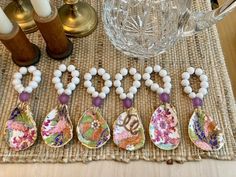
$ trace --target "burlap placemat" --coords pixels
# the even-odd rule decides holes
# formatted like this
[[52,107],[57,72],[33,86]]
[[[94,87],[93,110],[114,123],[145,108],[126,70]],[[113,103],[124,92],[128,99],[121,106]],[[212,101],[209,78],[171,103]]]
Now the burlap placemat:
[[[116,147],[111,140],[102,148],[98,150],[88,150],[80,144],[75,135],[71,142],[64,147],[56,149],[46,146],[39,135],[34,146],[27,150],[22,152],[15,152],[9,149],[3,137],[3,131],[5,123],[14,107],[17,103],[18,95],[11,84],[12,74],[20,68],[13,64],[9,53],[4,46],[0,44],[0,135],[0,162],[72,162],[111,159],[128,162],[128,161],[141,159],[153,161],[164,161],[171,159],[181,162],[192,160],[197,160],[203,158],[209,158],[231,160],[235,158],[236,151],[235,140],[236,135],[235,124],[236,111],[234,98],[232,93],[231,86],[220,44],[217,31],[215,27],[206,30],[192,37],[185,38],[170,49],[168,53],[148,60],[142,61],[135,60],[124,55],[115,49],[109,41],[104,32],[101,18],[102,2],[94,0],[87,0],[97,10],[99,17],[99,24],[97,30],[91,35],[85,38],[79,39],[71,39],[74,43],[74,51],[71,57],[61,62],[50,59],[45,52],[45,44],[40,33],[38,32],[28,35],[31,41],[38,45],[42,51],[42,57],[38,67],[42,72],[42,81],[40,85],[33,93],[30,103],[32,111],[35,115],[38,127],[41,127],[42,121],[49,111],[57,105],[57,94],[51,81],[54,69],[56,69],[60,63],[73,64],[79,68],[82,74],[88,71],[90,67],[103,67],[114,77],[116,73],[123,67],[135,67],[143,74],[145,66],[159,64],[167,69],[170,73],[173,83],[172,102],[177,108],[182,140],[180,146],[175,151],[163,151],[155,147],[150,141],[148,134],[148,129],[149,121],[153,111],[161,103],[154,93],[153,93],[143,85],[137,94],[135,101],[135,107],[139,110],[146,132],[146,142],[144,148],[135,152],[130,152],[124,151]],[[207,153],[200,150],[191,143],[187,131],[189,119],[193,111],[190,100],[183,92],[180,84],[181,80],[181,73],[187,69],[190,65],[196,67],[202,67],[205,71],[209,78],[210,83],[209,94],[206,98],[204,108],[212,115],[224,132],[226,142],[224,147],[220,151]],[[69,104],[69,110],[74,127],[83,111],[91,106],[91,98],[84,88],[82,81],[73,94]],[[112,123],[119,114],[124,111],[120,100],[113,88],[102,109],[102,113],[111,127]],[[193,10],[197,11],[210,9],[210,2],[203,0],[198,0],[193,2]],[[4,0],[0,2],[2,8],[10,1]],[[62,0],[53,2],[58,6],[62,5]],[[125,85],[131,84],[131,80],[126,80]]]

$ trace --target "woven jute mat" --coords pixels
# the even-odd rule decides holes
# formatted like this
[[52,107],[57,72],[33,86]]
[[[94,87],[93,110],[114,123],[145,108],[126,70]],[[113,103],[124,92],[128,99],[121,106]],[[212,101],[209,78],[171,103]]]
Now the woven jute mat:
[[[4,46],[0,44],[0,151],[0,162],[4,163],[9,162],[54,162],[76,162],[80,161],[84,162],[98,160],[112,159],[125,162],[142,159],[149,161],[165,161],[171,159],[175,161],[181,162],[206,158],[227,160],[231,160],[235,158],[236,150],[235,142],[236,132],[235,126],[236,118],[236,113],[234,97],[232,91],[231,86],[217,32],[216,27],[208,29],[194,36],[186,38],[179,42],[168,51],[168,53],[143,61],[135,60],[124,55],[115,49],[109,41],[104,32],[101,18],[102,2],[95,0],[87,0],[97,11],[99,16],[99,25],[95,32],[90,36],[80,39],[72,39],[74,46],[73,54],[67,59],[61,62],[50,59],[45,52],[45,43],[40,33],[38,32],[28,35],[29,39],[40,47],[42,54],[41,62],[36,66],[42,71],[42,81],[37,89],[33,91],[30,103],[31,109],[35,116],[37,125],[39,130],[46,114],[58,104],[56,91],[51,81],[53,76],[53,71],[57,68],[60,63],[73,64],[79,68],[82,75],[88,71],[91,67],[103,67],[114,77],[116,73],[123,67],[135,67],[140,73],[144,73],[145,66],[158,64],[165,68],[169,71],[173,83],[172,96],[172,103],[176,106],[180,125],[181,143],[177,149],[173,151],[163,151],[154,146],[149,138],[148,131],[149,121],[153,111],[161,103],[156,95],[144,86],[144,82],[142,82],[142,86],[135,98],[135,106],[138,110],[142,119],[146,133],[146,143],[143,149],[133,152],[129,152],[122,150],[115,146],[111,139],[103,148],[96,150],[90,150],[81,145],[77,139],[75,130],[73,140],[65,147],[54,149],[45,145],[41,137],[39,136],[34,146],[22,152],[15,152],[9,149],[4,139],[3,133],[5,122],[8,119],[12,109],[17,105],[18,99],[18,95],[12,86],[11,82],[13,73],[20,69],[12,61],[9,53]],[[200,67],[204,69],[209,78],[210,87],[209,92],[205,99],[204,109],[210,114],[223,130],[225,139],[225,145],[220,151],[214,152],[204,152],[193,145],[188,136],[188,123],[193,110],[190,99],[183,93],[181,85],[181,73],[185,71],[188,66]],[[83,111],[91,106],[91,97],[83,86],[83,78],[81,83],[73,93],[72,97],[69,104],[69,110],[74,127]],[[114,87],[102,107],[102,113],[111,128],[113,122],[124,109],[119,98],[115,93]],[[193,11],[210,10],[210,2],[203,0],[194,0],[193,7]],[[4,0],[0,2],[2,8],[10,1]],[[128,79],[125,82],[126,89],[133,81]],[[53,3],[58,6],[62,5],[62,0],[58,0]],[[97,81],[95,86],[100,87],[101,83]],[[26,77],[25,82],[29,81],[30,77]],[[65,74],[64,81],[69,76]]]

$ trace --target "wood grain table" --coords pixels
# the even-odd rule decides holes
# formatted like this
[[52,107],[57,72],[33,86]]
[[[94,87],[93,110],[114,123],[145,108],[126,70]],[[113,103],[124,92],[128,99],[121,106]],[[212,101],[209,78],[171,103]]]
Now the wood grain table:
[[[208,160],[204,160],[199,162],[189,162],[182,164],[167,165],[164,163],[159,163],[140,161],[133,162],[126,164],[118,162],[110,161],[105,161],[93,162],[86,164],[79,163],[69,164],[0,164],[0,177],[75,177],[96,177],[142,177],[146,176],[151,177],[170,177],[174,176],[189,177],[236,177],[236,161],[226,161]],[[219,31],[220,37],[221,42],[233,87],[234,92],[236,96],[236,11],[234,11],[222,21],[217,25]],[[221,5],[224,0],[219,0],[219,2]]]

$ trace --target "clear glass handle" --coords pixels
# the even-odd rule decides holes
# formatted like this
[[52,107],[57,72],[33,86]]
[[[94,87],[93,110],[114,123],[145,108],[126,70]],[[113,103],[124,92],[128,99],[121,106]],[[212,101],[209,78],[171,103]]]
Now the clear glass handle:
[[[185,36],[190,36],[211,26],[221,20],[226,15],[232,11],[236,6],[236,0],[228,0],[220,7],[212,11],[208,12],[199,12],[191,14],[191,12],[187,7],[187,11],[183,14],[181,19],[179,23],[179,29],[181,29],[183,38]],[[191,1],[193,0],[189,0],[188,6],[191,6]]]

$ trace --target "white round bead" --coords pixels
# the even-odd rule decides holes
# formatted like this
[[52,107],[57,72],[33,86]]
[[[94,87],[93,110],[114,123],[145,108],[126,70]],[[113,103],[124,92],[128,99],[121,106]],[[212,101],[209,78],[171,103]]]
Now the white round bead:
[[61,77],[62,76],[62,72],[59,70],[55,70],[54,72],[54,76],[57,77]]
[[14,79],[12,82],[13,85],[20,85],[21,84],[21,80],[19,79]]
[[18,93],[22,93],[24,91],[24,87],[22,86],[20,87],[19,87],[16,89]]
[[32,73],[36,70],[38,69],[34,66],[31,66],[29,67],[28,68],[29,73]]
[[164,83],[164,88],[168,88],[171,89],[172,88],[172,84],[168,82],[166,83]]
[[64,93],[64,89],[62,88],[57,90],[57,94],[60,95],[63,93]]
[[171,82],[171,80],[170,76],[165,76],[162,80],[164,81],[162,82],[169,83]]
[[94,98],[99,96],[99,93],[96,91],[92,93],[92,97]]
[[85,73],[84,78],[86,80],[91,80],[92,79],[92,75],[89,73]]
[[167,76],[167,74],[168,74],[166,70],[162,69],[159,73],[160,76],[163,77]]
[[40,72],[42,71],[36,70],[33,72],[34,77],[35,76],[41,76],[42,73]]
[[168,94],[170,94],[171,90],[167,88],[164,88],[163,91],[164,92]]
[[21,67],[19,70],[19,72],[23,75],[25,75],[28,71],[26,67]]
[[153,83],[151,86],[151,90],[153,91],[157,91],[157,90],[159,87],[160,86],[156,83]]
[[199,76],[203,74],[203,70],[200,68],[198,68],[195,70],[195,74],[198,76]]
[[203,99],[204,95],[201,93],[197,93],[196,96],[197,97],[201,99]]
[[127,95],[127,96],[129,99],[133,99],[134,95],[134,94],[129,92]]
[[164,91],[164,89],[160,87],[157,89],[157,93],[160,94],[162,94]]
[[61,82],[60,78],[58,77],[54,77],[52,80],[53,83],[55,84]]
[[69,65],[67,68],[68,71],[71,72],[75,70],[76,69],[74,65]]
[[91,86],[92,87],[89,87],[87,88],[87,92],[91,94],[94,92],[95,92],[95,88]]
[[150,79],[151,77],[152,76],[148,73],[144,73],[143,75],[143,79],[146,80]]
[[41,81],[41,77],[39,76],[34,76],[33,79],[33,81],[35,81],[39,83]]
[[93,67],[93,69],[92,67],[89,71],[92,76],[95,76],[97,73],[97,69]]
[[56,89],[58,90],[62,88],[63,88],[63,84],[61,83],[56,83],[55,86]]
[[28,86],[23,90],[28,93],[32,93],[33,89],[32,87]]
[[106,94],[107,95],[110,91],[109,87],[105,86],[102,88],[102,92]]
[[142,77],[141,74],[137,73],[136,74],[135,73],[133,77],[134,79],[135,80],[141,80]]
[[116,87],[116,92],[117,94],[121,94],[124,93],[124,89],[122,87],[118,87],[117,89]]
[[136,68],[130,68],[129,71],[130,75],[133,75],[137,73],[137,72]]
[[190,74],[188,72],[184,72],[182,75],[182,79],[187,80],[190,78]]
[[126,76],[128,73],[128,69],[126,68],[122,68],[120,71],[120,72],[122,76]]
[[111,78],[110,74],[106,73],[102,75],[103,80],[109,80]]
[[161,71],[161,66],[159,65],[155,65],[154,67],[154,71],[158,73]]
[[34,81],[30,81],[29,84],[30,87],[34,89],[38,87],[38,83]]
[[59,69],[61,72],[65,72],[67,68],[65,64],[61,64],[59,65]]
[[206,90],[209,86],[208,82],[206,81],[202,81],[200,84],[200,85],[202,88],[206,88]]
[[98,71],[98,75],[103,76],[101,75],[105,74],[106,71],[102,68],[99,68]]
[[194,74],[195,70],[196,69],[192,67],[188,67],[190,68],[187,68],[187,72],[191,75]]
[[153,68],[151,66],[147,66],[145,69],[145,72],[151,74],[153,72]]
[[76,85],[78,85],[80,83],[80,79],[77,77],[73,77],[71,81],[72,82]]
[[16,79],[22,79],[23,76],[22,75],[20,72],[16,72],[13,77]]
[[106,84],[104,85],[110,88],[112,85],[112,81],[108,80],[106,80],[104,84]]
[[192,88],[190,86],[186,86],[185,88],[184,86],[184,92],[188,94],[190,94],[192,92]]
[[191,98],[192,99],[196,97],[196,93],[192,92],[189,94],[190,99]]
[[74,77],[79,77],[80,74],[78,70],[75,70],[71,72],[71,76]]
[[118,72],[115,76],[115,79],[118,80],[122,80],[123,78],[123,76],[119,73]]
[[145,83],[145,85],[149,87],[153,84],[153,81],[149,79],[150,80],[146,80]]
[[181,85],[185,87],[185,86],[189,86],[190,84],[189,80],[185,79],[181,81]]
[[92,86],[92,82],[88,80],[84,82],[84,86],[87,88],[91,87]]
[[71,96],[72,92],[71,90],[67,88],[64,92],[65,92],[65,94],[69,96],[70,94]]
[[203,75],[200,76],[200,81],[208,81],[208,77],[207,76],[203,74]]
[[141,82],[136,80],[133,82],[133,86],[137,87],[135,88],[140,88],[141,86]]
[[19,85],[15,85],[14,88],[16,90],[18,90],[20,87],[23,88],[24,91],[24,88],[22,84],[17,84]]
[[114,83],[115,88],[116,87],[120,87],[121,85],[121,84],[120,80],[115,80]]
[[123,94],[120,94],[120,99],[123,99],[121,100],[126,99],[127,95],[125,93],[121,93]]
[[206,95],[208,92],[206,88],[200,88],[199,91],[199,93],[203,93],[201,94]]
[[106,97],[106,94],[104,92],[100,92],[102,93],[99,93],[99,97],[103,99],[107,98]]
[[129,88],[129,92],[135,94],[137,93],[137,88],[133,86]]
[[76,86],[74,83],[69,83],[67,86],[67,88],[71,90],[71,91],[75,90]]

